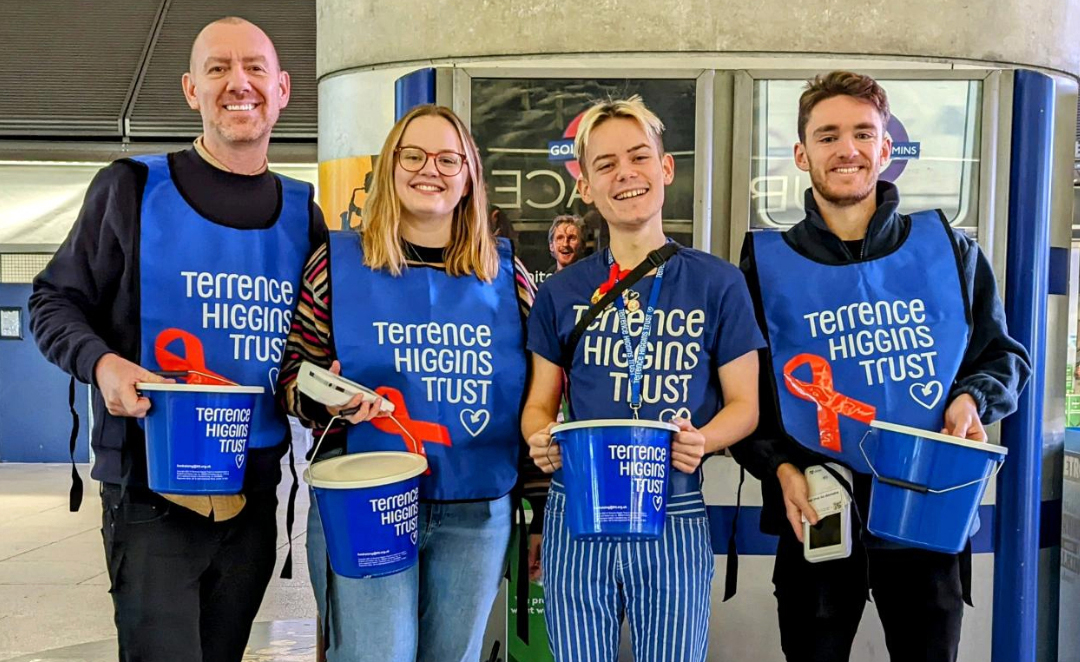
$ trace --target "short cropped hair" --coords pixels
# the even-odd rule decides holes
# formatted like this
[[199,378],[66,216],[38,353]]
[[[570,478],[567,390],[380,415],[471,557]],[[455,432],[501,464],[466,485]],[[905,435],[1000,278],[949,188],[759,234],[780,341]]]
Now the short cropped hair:
[[583,178],[588,170],[584,158],[590,136],[594,129],[609,119],[618,118],[630,119],[638,123],[646,134],[654,141],[659,154],[664,154],[662,136],[664,125],[657,115],[647,108],[640,96],[636,94],[627,99],[609,100],[595,104],[585,112],[577,128],[574,146],[574,154],[579,163]]
[[799,100],[798,125],[799,142],[805,143],[806,138],[805,131],[812,110],[818,103],[837,96],[848,96],[868,103],[875,107],[882,119],[882,128],[887,127],[890,117],[887,95],[883,88],[871,77],[847,71],[836,71],[823,75],[819,75],[809,81]]

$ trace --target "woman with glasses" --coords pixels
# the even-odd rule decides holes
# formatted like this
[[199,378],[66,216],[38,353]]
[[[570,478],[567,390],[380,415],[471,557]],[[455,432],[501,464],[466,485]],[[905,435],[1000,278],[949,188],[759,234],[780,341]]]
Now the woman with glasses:
[[[426,454],[431,472],[422,476],[418,527],[419,563],[404,573],[357,580],[337,575],[328,569],[324,532],[315,500],[311,499],[307,539],[308,563],[330,662],[447,662],[479,660],[486,622],[500,583],[511,530],[511,489],[518,483],[519,411],[525,385],[524,318],[532,302],[533,286],[505,240],[496,240],[488,224],[484,181],[477,148],[462,121],[447,108],[421,105],[395,124],[381,149],[360,232],[338,232],[307,261],[280,377],[285,408],[316,429],[344,410],[346,426],[332,426],[312,462],[347,453],[392,450]],[[297,392],[296,376],[302,360],[314,362],[385,395],[395,404],[394,419],[377,417],[381,403],[360,404],[359,397],[340,409],[322,407]]]

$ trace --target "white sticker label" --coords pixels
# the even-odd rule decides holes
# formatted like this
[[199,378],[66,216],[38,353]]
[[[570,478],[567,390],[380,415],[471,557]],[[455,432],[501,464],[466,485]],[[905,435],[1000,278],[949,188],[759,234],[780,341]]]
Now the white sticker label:
[[[845,506],[850,503],[850,497],[847,491],[830,472],[820,465],[808,467],[805,473],[808,485],[809,503],[821,518],[832,514],[841,512]],[[852,480],[850,472],[844,468],[835,464],[828,465],[844,478],[850,486]]]

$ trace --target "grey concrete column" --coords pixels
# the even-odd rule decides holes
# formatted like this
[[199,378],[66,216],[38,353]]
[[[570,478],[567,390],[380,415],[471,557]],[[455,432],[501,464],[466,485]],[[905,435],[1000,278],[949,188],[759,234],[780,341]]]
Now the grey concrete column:
[[431,60],[507,55],[621,52],[835,54],[947,59],[999,63],[1051,69],[1076,75],[1080,70],[1080,8],[1076,0],[868,0],[860,3],[849,0],[669,0],[660,3],[637,0],[433,0],[425,2],[414,0],[317,0],[318,55],[317,68],[319,77],[347,69]]

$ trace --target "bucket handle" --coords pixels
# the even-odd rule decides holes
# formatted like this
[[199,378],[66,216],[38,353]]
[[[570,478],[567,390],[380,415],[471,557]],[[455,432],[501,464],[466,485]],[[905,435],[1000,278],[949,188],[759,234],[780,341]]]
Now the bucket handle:
[[[333,416],[324,429],[315,446],[311,456],[313,464],[317,458],[319,449],[328,432],[336,420],[344,418],[344,411],[343,413]],[[423,449],[423,446],[418,443],[401,422],[397,420],[392,413],[386,415],[396,424],[401,428],[402,432],[412,440],[417,447]]]
[[992,473],[987,477],[973,480],[959,485],[940,489],[933,489],[928,486],[901,480],[881,476],[878,472],[869,458],[864,447],[865,441],[873,429],[865,432],[859,443],[859,448],[866,463],[870,468],[875,478],[881,483],[925,494],[941,494],[966,488],[989,480],[997,475],[1004,463],[1004,458],[999,458]]
[[327,424],[319,438],[315,446],[311,456],[313,464],[318,454],[319,449],[328,432],[335,421],[343,417],[340,415],[334,415]]

